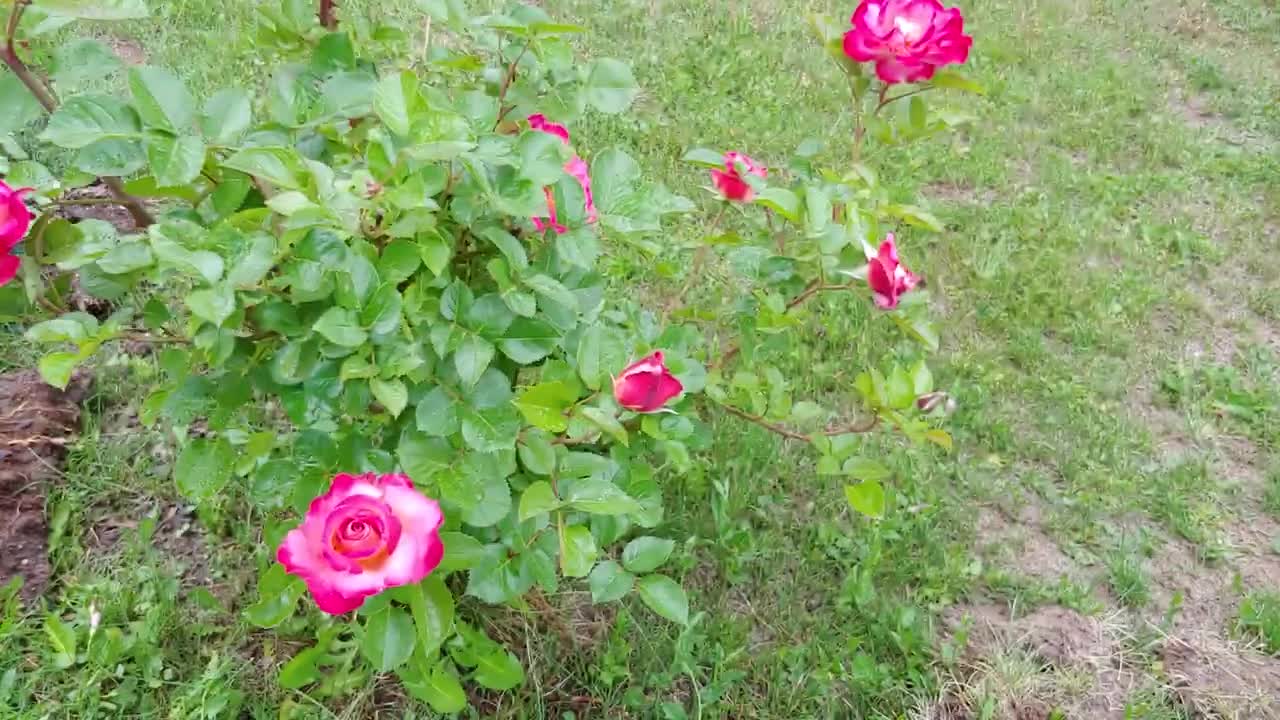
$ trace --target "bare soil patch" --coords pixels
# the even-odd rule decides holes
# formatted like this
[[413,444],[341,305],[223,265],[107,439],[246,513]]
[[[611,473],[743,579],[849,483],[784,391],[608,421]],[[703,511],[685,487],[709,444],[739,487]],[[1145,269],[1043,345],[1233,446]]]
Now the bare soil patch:
[[46,384],[34,370],[24,370],[0,375],[0,438],[0,549],[0,587],[16,576],[23,577],[22,597],[29,601],[40,595],[49,582],[50,568],[47,552],[48,529],[45,516],[46,485],[60,476],[66,446],[79,430],[80,404],[90,387],[90,375],[77,374],[64,392]]

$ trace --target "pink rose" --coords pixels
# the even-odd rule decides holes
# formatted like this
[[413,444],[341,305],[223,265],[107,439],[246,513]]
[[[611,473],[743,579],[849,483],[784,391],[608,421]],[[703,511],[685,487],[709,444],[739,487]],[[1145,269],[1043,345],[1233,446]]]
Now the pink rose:
[[754,196],[754,190],[743,178],[739,169],[739,162],[746,173],[763,178],[767,177],[767,171],[765,167],[757,164],[749,157],[744,154],[729,151],[725,156],[725,170],[711,170],[712,181],[726,200],[737,202],[750,202]]
[[615,399],[624,408],[643,413],[655,412],[683,391],[683,386],[670,372],[664,364],[664,357],[662,351],[655,351],[650,355],[628,366],[614,380],[613,387]]
[[359,476],[337,474],[328,493],[313,500],[301,526],[289,532],[276,554],[286,571],[303,579],[321,611],[334,615],[356,610],[367,598],[388,588],[420,582],[440,563],[445,549],[437,534],[444,518],[437,502],[422,495],[405,475],[375,475],[371,473]]
[[901,295],[911,290],[919,283],[919,279],[910,272],[900,263],[897,253],[894,234],[889,233],[880,247],[878,255],[868,257],[867,281],[873,293],[876,305],[884,309],[891,309],[897,306]]
[[926,80],[932,77],[937,67],[948,64],[960,64],[966,61],[973,39],[963,33],[963,16],[958,8],[947,9],[937,0],[863,0],[852,15],[853,28],[844,34],[844,53],[857,62],[876,62],[876,73],[883,82],[890,84]]
[[[590,224],[598,220],[598,211],[594,204],[588,166],[580,157],[575,155],[564,167],[565,172],[578,181],[584,193],[587,220]],[[547,187],[544,191],[548,209],[547,218],[537,217],[530,218],[536,229],[541,232],[549,228],[560,234],[567,232],[568,228],[558,221],[553,188]],[[543,114],[535,114],[528,118],[531,129],[557,136],[568,147],[570,140],[569,132],[565,126],[547,121]]]
[[14,278],[21,264],[21,259],[10,254],[11,249],[22,240],[31,224],[31,215],[24,202],[22,196],[26,193],[32,192],[32,188],[14,189],[0,179],[0,286],[5,285]]

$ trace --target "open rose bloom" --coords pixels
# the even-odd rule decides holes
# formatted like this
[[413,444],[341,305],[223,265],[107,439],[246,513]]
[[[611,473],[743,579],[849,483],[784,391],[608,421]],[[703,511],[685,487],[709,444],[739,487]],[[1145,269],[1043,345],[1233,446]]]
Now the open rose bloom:
[[[564,167],[565,172],[575,179],[583,189],[587,222],[592,223],[598,220],[598,211],[594,204],[588,166],[583,159],[575,155]],[[569,229],[559,221],[553,188],[547,186],[544,190],[549,214],[545,217],[532,217],[532,221],[537,230],[544,231],[549,228],[562,235]],[[536,114],[528,118],[531,129],[557,136],[567,147],[570,143],[570,134],[565,126],[547,121],[544,115]]]
[[614,380],[613,387],[615,398],[622,407],[639,413],[649,413],[658,411],[669,401],[683,392],[683,385],[673,376],[664,363],[664,357],[662,351],[655,351],[650,355],[637,361],[626,368]]
[[340,474],[334,478],[329,492],[312,502],[301,526],[289,532],[277,552],[277,559],[288,572],[303,579],[321,611],[335,615],[355,610],[369,597],[391,587],[417,583],[438,566],[445,550],[437,534],[444,518],[437,502],[422,495],[406,476],[397,474],[377,476],[372,473],[358,476]]
[[938,66],[966,62],[973,38],[963,33],[963,16],[958,8],[946,8],[937,0],[863,0],[852,16],[852,29],[845,34],[843,43],[844,53],[857,62],[875,62],[878,77],[887,84],[916,82],[932,78]]
[[909,271],[900,262],[897,253],[894,234],[889,233],[881,245],[878,253],[868,257],[867,280],[872,291],[876,305],[883,309],[891,309],[897,306],[902,295],[911,290],[919,284],[919,279]]
[[734,152],[730,152],[725,154],[725,170],[711,170],[712,181],[723,197],[727,200],[734,202],[750,202],[754,196],[754,191],[744,178],[744,173],[762,178],[767,177],[767,169],[744,154]]
[[23,200],[23,195],[32,191],[31,188],[14,189],[0,180],[0,286],[7,284],[16,275],[21,263],[21,258],[11,254],[11,250],[23,239],[31,224],[31,215]]

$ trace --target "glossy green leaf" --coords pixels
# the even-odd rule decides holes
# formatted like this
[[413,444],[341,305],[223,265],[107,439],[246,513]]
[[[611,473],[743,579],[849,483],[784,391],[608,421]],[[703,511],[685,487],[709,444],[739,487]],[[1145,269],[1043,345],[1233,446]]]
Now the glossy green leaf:
[[216,326],[220,326],[236,310],[236,298],[234,290],[225,284],[220,284],[214,287],[196,290],[189,293],[184,299],[184,303],[191,311],[193,315]]
[[421,99],[417,76],[408,70],[398,74],[390,74],[382,78],[376,89],[374,99],[374,111],[390,131],[394,134],[404,136],[409,134],[415,117],[420,111]]
[[612,482],[602,479],[587,479],[573,483],[566,495],[565,500],[575,508],[586,512],[605,515],[618,515],[639,512],[641,508],[640,504]]
[[551,475],[555,468],[556,458],[554,447],[551,442],[551,437],[547,432],[537,428],[528,428],[521,435],[517,449],[520,460],[528,472],[539,475]]
[[220,91],[211,96],[205,103],[200,118],[200,127],[205,137],[212,143],[227,144],[234,142],[248,129],[252,121],[252,110],[251,99],[245,90],[238,88],[228,88]]
[[600,390],[628,365],[629,351],[619,331],[600,325],[593,325],[584,332],[579,342],[577,357],[579,373],[587,387],[593,390]]
[[128,75],[129,84],[139,116],[146,126],[181,135],[192,126],[196,105],[193,97],[182,81],[170,71],[155,67],[142,66],[131,68]]
[[665,563],[670,556],[675,546],[674,540],[647,536],[632,539],[624,548],[622,559],[623,566],[630,572],[638,574],[652,572]]
[[870,459],[859,457],[852,457],[844,461],[842,468],[842,473],[864,481],[881,481],[887,479],[891,476],[891,471],[881,463]]
[[0,134],[17,132],[38,119],[43,115],[43,110],[39,103],[16,75],[6,73],[0,76]]
[[348,309],[334,306],[325,311],[315,323],[313,329],[331,342],[346,347],[357,347],[363,344],[368,338],[368,332],[361,328],[354,312]]
[[324,658],[324,653],[319,647],[310,647],[299,652],[280,668],[277,679],[281,686],[287,689],[296,690],[323,679],[323,673],[317,664]]
[[603,58],[595,61],[590,65],[584,90],[587,102],[602,112],[613,114],[621,113],[627,110],[638,93],[638,87],[630,67],[621,61],[609,58]]
[[377,672],[389,672],[406,663],[413,652],[416,640],[414,622],[410,615],[398,607],[389,607],[370,616],[364,627],[359,648]]
[[398,379],[385,380],[375,377],[369,380],[370,389],[375,399],[387,409],[393,416],[398,417],[408,404],[409,392],[404,382]]
[[162,187],[184,185],[193,181],[200,173],[205,157],[205,145],[200,138],[193,136],[183,136],[176,138],[161,136],[148,137],[145,144],[147,159],[157,184]]
[[489,689],[502,691],[509,690],[523,683],[525,678],[523,669],[518,659],[515,655],[503,649],[499,649],[482,655],[477,658],[478,662],[473,677],[478,684]]
[[629,438],[626,430],[618,419],[615,413],[596,407],[585,407],[580,410],[582,415],[618,442],[625,446],[629,446]]
[[479,502],[467,510],[463,516],[463,520],[466,524],[476,527],[491,527],[507,517],[513,505],[510,488],[505,478],[491,475],[483,479],[483,494]]
[[552,353],[558,345],[562,337],[561,332],[542,320],[530,318],[516,318],[505,331],[497,343],[502,353],[512,360],[523,365],[535,364]]
[[461,426],[458,412],[459,402],[444,387],[436,386],[420,400],[416,409],[416,422],[418,429],[429,435],[440,437],[445,437],[457,433]]
[[886,496],[882,485],[876,481],[868,480],[855,485],[846,485],[844,489],[847,501],[854,510],[866,516],[873,518],[881,518],[884,514],[886,503]]
[[616,601],[628,594],[633,589],[635,582],[635,576],[623,569],[618,563],[608,559],[599,563],[591,572],[588,579],[593,604]]
[[275,147],[252,147],[240,150],[222,163],[224,167],[240,171],[262,179],[280,188],[295,190],[304,190],[306,174],[301,159],[293,148]]
[[474,538],[461,532],[442,531],[440,535],[441,541],[445,547],[444,557],[436,572],[444,573],[471,568],[482,560],[484,556],[484,546]]
[[682,161],[699,165],[710,168],[723,169],[725,164],[724,154],[720,152],[704,148],[697,148],[689,150],[682,158]]
[[398,677],[412,696],[421,701],[427,703],[434,712],[444,714],[453,714],[461,711],[467,707],[467,697],[458,678],[445,667],[446,663],[437,661],[427,669],[421,670],[415,667],[419,663],[410,663],[397,671]]
[[126,176],[141,170],[146,164],[147,160],[143,145],[134,139],[118,138],[101,138],[80,149],[76,154],[74,160],[75,167],[88,175],[113,176]]
[[587,576],[596,560],[599,552],[594,538],[589,528],[582,525],[562,526],[560,534],[560,552],[561,572],[565,577],[572,578]]
[[132,107],[115,97],[100,95],[80,95],[68,99],[51,115],[41,138],[63,148],[78,149],[100,140],[113,138],[134,139],[141,136],[141,123],[137,113]]
[[148,245],[137,241],[123,243],[113,248],[97,261],[98,267],[108,274],[125,274],[154,265],[155,259]]
[[206,438],[198,438],[190,441],[181,451],[174,466],[174,476],[180,495],[196,502],[204,502],[211,499],[224,488],[231,479],[235,461],[235,451],[225,438],[210,439]]
[[961,72],[956,70],[946,69],[939,69],[930,81],[932,85],[939,88],[956,89],[982,95],[986,92],[984,87]]
[[515,405],[529,423],[541,429],[554,433],[563,432],[568,426],[568,419],[564,413],[579,399],[574,388],[562,381],[551,381],[525,388],[516,398]]
[[662,617],[678,624],[687,625],[689,607],[687,595],[681,586],[670,578],[660,574],[654,574],[641,577],[636,585],[641,599],[649,608]]
[[542,480],[529,485],[521,496],[518,513],[519,520],[523,522],[540,514],[551,512],[561,507],[562,503],[555,495],[550,483]]
[[478,335],[468,334],[455,352],[454,360],[455,368],[462,383],[467,388],[475,385],[488,367],[493,358],[495,351],[493,344]]

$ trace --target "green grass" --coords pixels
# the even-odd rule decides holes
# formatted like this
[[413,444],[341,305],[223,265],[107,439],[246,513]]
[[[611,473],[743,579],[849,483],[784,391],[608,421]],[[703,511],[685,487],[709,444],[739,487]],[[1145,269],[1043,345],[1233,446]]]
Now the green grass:
[[[989,684],[948,691],[942,611],[958,603],[1004,602],[1020,613],[1042,603],[1105,611],[1094,586],[1108,585],[1116,600],[1157,619],[1166,611],[1145,551],[1124,544],[1135,530],[1188,545],[1202,561],[1234,563],[1227,536],[1251,521],[1214,460],[1219,441],[1236,438],[1263,454],[1276,451],[1280,258],[1274,250],[1280,219],[1280,77],[1274,60],[1280,9],[1258,0],[1108,0],[1048,2],[974,0],[962,3],[976,43],[970,69],[990,90],[985,98],[938,97],[932,101],[979,117],[971,129],[908,150],[874,151],[869,155],[895,198],[917,193],[948,225],[943,234],[901,231],[904,259],[928,278],[946,331],[935,377],[956,396],[955,455],[899,448],[889,437],[868,440],[867,454],[883,453],[895,472],[891,510],[879,524],[850,516],[838,487],[813,474],[811,456],[753,427],[717,418],[714,449],[693,474],[668,488],[666,535],[684,541],[673,566],[692,593],[697,620],[687,631],[658,622],[638,603],[595,613],[571,592],[550,599],[567,612],[568,638],[535,619],[465,607],[521,646],[531,681],[499,703],[501,717],[813,718],[906,716],[946,695],[997,709],[1019,692],[1058,698],[1017,653]],[[361,717],[401,717],[393,682],[360,689],[327,707],[274,685],[274,670],[296,650],[289,636],[255,633],[237,617],[257,567],[233,548],[258,536],[253,517],[214,516],[159,544],[145,517],[171,536],[182,510],[167,476],[166,442],[158,433],[121,427],[121,413],[146,379],[120,373],[100,390],[49,513],[64,519],[51,551],[58,575],[44,607],[84,627],[92,606],[128,647],[112,677],[86,678],[54,666],[41,609],[0,612],[0,708],[21,717],[120,717],[121,706],[141,717],[186,717],[195,706],[239,702],[250,717]],[[704,176],[678,162],[690,146],[740,149],[775,167],[807,137],[822,140],[833,163],[846,154],[851,131],[835,72],[810,40],[805,11],[848,15],[854,2],[562,0],[547,9],[588,27],[580,51],[629,59],[645,90],[634,112],[615,118],[594,117],[575,130],[581,148],[623,145],[654,176],[709,205]],[[187,75],[198,94],[262,69],[247,51],[253,2],[199,3],[183,0],[156,4],[160,18],[98,32],[136,38],[154,61]],[[822,296],[807,315],[810,343],[771,351],[770,361],[834,404],[851,402],[847,372],[904,348],[901,338],[853,298]],[[983,565],[977,513],[1013,500],[1039,508],[1043,530],[1083,572],[1072,580],[1028,578],[1023,567]],[[679,281],[689,258],[674,247],[654,261],[616,247],[611,268],[641,287],[661,289]],[[1189,717],[1149,667],[1151,685],[1129,697],[1130,718]],[[1276,629],[1274,599],[1255,595],[1244,627]],[[411,2],[345,3],[352,12],[411,19]],[[135,521],[109,550],[93,545],[95,529],[125,517]],[[1275,474],[1264,506],[1278,513]]]

